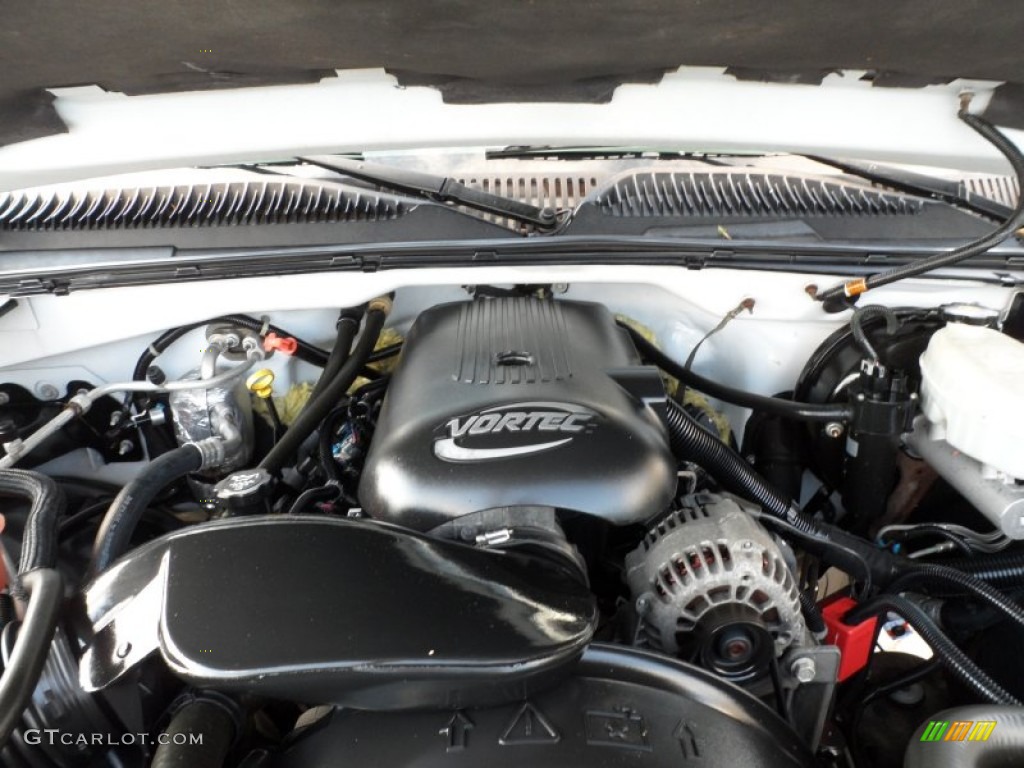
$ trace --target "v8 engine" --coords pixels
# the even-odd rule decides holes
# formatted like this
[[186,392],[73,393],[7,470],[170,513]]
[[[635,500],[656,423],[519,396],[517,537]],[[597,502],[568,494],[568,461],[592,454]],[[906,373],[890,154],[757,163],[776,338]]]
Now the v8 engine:
[[665,390],[656,369],[642,367],[631,341],[604,306],[573,302],[544,302],[526,298],[502,298],[437,306],[422,313],[410,331],[400,364],[391,382],[362,476],[358,497],[371,516],[425,530],[463,515],[496,507],[543,506],[590,514],[617,524],[641,522],[665,509],[674,491],[675,464],[658,408],[664,408]]
[[[930,676],[936,668],[873,658],[872,646],[888,610],[905,617],[972,695],[999,704],[1018,700],[945,635],[935,619],[961,631],[1006,619],[1024,625],[1021,607],[970,573],[979,562],[1003,580],[1021,570],[1016,555],[980,558],[1008,546],[1019,498],[1019,464],[1004,459],[1012,428],[1000,440],[972,431],[957,384],[967,349],[991,348],[1024,371],[1024,348],[990,327],[957,327],[946,313],[865,307],[823,343],[786,396],[755,394],[697,374],[604,304],[556,297],[552,288],[480,286],[471,298],[399,314],[391,294],[340,311],[329,351],[315,346],[262,319],[226,314],[197,329],[169,329],[144,350],[132,381],[102,386],[69,382],[67,398],[37,403],[28,390],[0,382],[0,421],[11,437],[0,460],[0,494],[28,503],[3,507],[7,524],[25,544],[9,596],[28,603],[22,625],[0,613],[0,660],[24,683],[22,701],[0,712],[0,764],[76,768],[80,765],[208,765],[226,768],[314,768],[361,763],[400,766],[679,766],[849,767],[842,749],[867,733],[857,718],[890,716],[904,744],[936,703],[959,704],[956,689]],[[895,475],[916,460],[904,445],[924,455],[999,531],[910,521]],[[141,721],[158,736],[198,732],[208,740],[198,753],[169,742],[122,751],[33,742],[33,733],[90,728],[127,732]],[[76,440],[113,463],[128,433],[148,457],[121,488],[96,490],[60,452]],[[192,330],[204,351],[170,379],[152,363]],[[274,398],[274,378],[289,368],[283,350],[324,372]],[[927,613],[913,602],[935,586],[976,600],[966,610],[930,595]],[[716,400],[752,409],[740,443]],[[978,558],[957,568],[924,560],[955,548]],[[65,593],[62,574],[71,575],[75,613],[53,630]],[[837,594],[818,597],[834,570],[844,572]],[[820,475],[822,488],[810,498],[803,488]],[[39,457],[36,471],[8,468]]]

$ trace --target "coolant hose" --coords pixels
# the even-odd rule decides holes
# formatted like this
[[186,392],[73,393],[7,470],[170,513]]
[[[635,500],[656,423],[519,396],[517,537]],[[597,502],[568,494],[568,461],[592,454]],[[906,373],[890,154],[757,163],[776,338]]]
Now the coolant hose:
[[[973,705],[943,711],[933,715],[918,728],[908,745],[903,764],[904,768],[990,768],[1020,765],[1024,747],[1024,707]],[[970,728],[961,739],[945,741],[953,727],[952,723],[959,723],[961,728]],[[984,728],[988,735],[984,740],[970,737],[974,728]],[[940,732],[936,733],[934,723],[946,723],[946,727],[938,726]],[[927,738],[928,729],[932,729],[931,738]]]
[[327,385],[338,373],[349,356],[352,343],[358,331],[362,315],[361,310],[343,310],[338,319],[336,339],[325,364],[322,372],[309,398],[309,402],[313,402],[320,396]]
[[163,732],[150,768],[222,768],[235,736],[235,722],[231,715],[219,704],[199,698],[187,703],[179,709]]
[[311,400],[265,457],[259,466],[275,475],[279,474],[308,436],[312,433],[350,388],[375,347],[382,331],[390,306],[390,300],[379,299],[370,303],[366,316],[363,331],[351,353],[338,372],[323,389],[315,400]]
[[884,586],[903,571],[901,559],[861,538],[829,525],[817,522],[806,516],[793,502],[767,482],[737,452],[704,428],[674,400],[668,400],[665,419],[673,453],[680,459],[692,460],[704,468],[725,488],[759,505],[767,516],[765,522],[775,521],[782,534],[797,538],[805,549],[858,578],[864,579],[867,586]]
[[843,617],[844,623],[851,625],[859,624],[871,617],[886,611],[891,611],[902,617],[923,638],[950,673],[980,697],[992,703],[1020,705],[1019,701],[995,681],[948,638],[922,609],[910,600],[898,595],[882,594],[855,607]]
[[148,464],[139,474],[123,487],[104,516],[95,540],[90,573],[94,576],[106,570],[114,561],[128,550],[131,538],[145,511],[162,490],[175,481],[202,468],[203,452],[195,444],[186,444],[161,455]]
[[57,556],[57,525],[65,510],[65,500],[63,494],[52,479],[40,473],[14,469],[0,470],[0,496],[11,496],[28,500],[30,507],[24,530],[18,570],[20,575],[39,568],[55,568]]
[[7,666],[0,678],[0,750],[20,720],[39,679],[51,645],[63,596],[62,579],[56,568],[58,522],[65,509],[64,496],[52,479],[35,472],[8,469],[0,471],[0,495],[27,499],[31,503],[24,530],[17,581],[11,592],[28,600],[21,627]]

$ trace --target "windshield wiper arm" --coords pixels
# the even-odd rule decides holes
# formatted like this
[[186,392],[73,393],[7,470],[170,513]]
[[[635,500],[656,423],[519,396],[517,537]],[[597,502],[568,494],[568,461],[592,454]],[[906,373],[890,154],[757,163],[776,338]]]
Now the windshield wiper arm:
[[976,213],[1002,222],[1013,213],[1013,208],[986,197],[970,191],[962,180],[945,179],[878,163],[831,158],[814,155],[803,155],[810,159],[873,182],[885,185],[903,192],[933,198],[949,204],[961,207]]
[[409,193],[442,203],[451,203],[532,224],[543,229],[553,229],[558,222],[557,212],[549,207],[539,207],[471,188],[451,178],[380,164],[333,156],[318,155],[299,157],[302,161],[358,179],[368,182],[376,186]]

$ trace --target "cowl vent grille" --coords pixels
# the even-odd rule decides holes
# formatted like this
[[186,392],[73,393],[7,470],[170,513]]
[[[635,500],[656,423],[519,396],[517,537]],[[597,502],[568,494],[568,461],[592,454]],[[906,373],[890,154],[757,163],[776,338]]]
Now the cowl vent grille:
[[775,174],[740,172],[691,173],[683,172],[640,172],[621,178],[597,194],[594,199],[603,215],[622,217],[703,216],[851,216],[910,215],[920,213],[923,205],[921,200],[857,185]]
[[0,230],[27,231],[117,229],[296,223],[377,221],[397,218],[407,212],[410,203],[399,198],[352,188],[295,182],[240,182],[89,190],[27,191],[0,194]]

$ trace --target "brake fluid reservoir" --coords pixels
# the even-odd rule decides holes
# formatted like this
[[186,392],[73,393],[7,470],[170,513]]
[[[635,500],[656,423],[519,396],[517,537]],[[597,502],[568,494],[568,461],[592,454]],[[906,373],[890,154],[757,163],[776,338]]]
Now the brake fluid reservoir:
[[932,426],[930,438],[944,440],[957,450],[981,463],[988,474],[1000,473],[1011,478],[1024,479],[1024,344],[993,329],[953,323],[934,333],[921,359],[923,412]]

